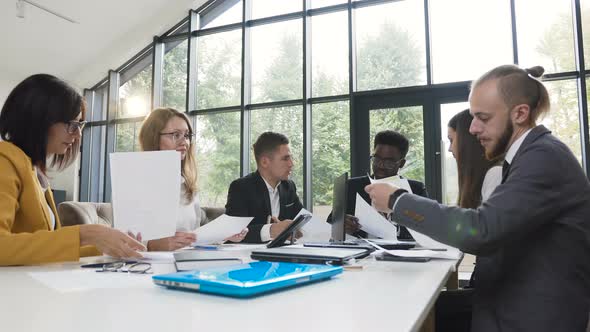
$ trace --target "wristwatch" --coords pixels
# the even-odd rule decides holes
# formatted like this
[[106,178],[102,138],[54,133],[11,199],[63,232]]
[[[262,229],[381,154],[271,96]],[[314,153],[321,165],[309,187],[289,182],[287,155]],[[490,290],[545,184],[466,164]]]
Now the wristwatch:
[[393,210],[394,205],[398,198],[404,193],[408,193],[408,191],[404,189],[398,189],[390,195],[388,203],[388,207]]

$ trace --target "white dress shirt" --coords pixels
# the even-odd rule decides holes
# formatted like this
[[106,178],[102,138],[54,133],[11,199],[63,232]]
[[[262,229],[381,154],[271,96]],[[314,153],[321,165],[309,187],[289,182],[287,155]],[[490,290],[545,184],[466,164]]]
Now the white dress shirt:
[[481,191],[482,202],[486,201],[491,195],[497,186],[501,183],[502,179],[502,166],[493,166],[486,172]]
[[[281,182],[280,180],[274,188],[263,178],[267,188],[269,196],[271,208],[271,217],[278,217],[280,213],[280,203],[279,186]],[[260,234],[262,242],[266,242],[271,240],[271,236],[270,232],[271,224],[265,224],[261,229]]]
[[505,161],[511,164],[514,157],[527,136],[531,131],[534,128],[530,128],[520,137],[511,145],[505,156]]

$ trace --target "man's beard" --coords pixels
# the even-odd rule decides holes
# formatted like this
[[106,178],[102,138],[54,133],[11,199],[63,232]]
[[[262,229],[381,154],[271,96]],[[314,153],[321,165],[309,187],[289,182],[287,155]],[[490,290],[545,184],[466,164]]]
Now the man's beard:
[[514,129],[511,121],[508,119],[506,128],[491,152],[485,151],[486,159],[491,160],[495,159],[503,154],[507,151],[509,143],[514,131]]

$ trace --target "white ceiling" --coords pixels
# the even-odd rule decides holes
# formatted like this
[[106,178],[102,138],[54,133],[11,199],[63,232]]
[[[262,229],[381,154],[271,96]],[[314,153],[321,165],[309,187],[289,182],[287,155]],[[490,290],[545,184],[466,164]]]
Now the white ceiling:
[[37,3],[76,20],[80,24],[73,24],[27,4],[25,18],[16,18],[16,0],[0,0],[0,79],[9,82],[18,82],[31,74],[40,73],[49,73],[62,78],[79,88],[89,88],[107,75],[108,70],[117,68],[150,43],[155,35],[160,35],[187,16],[190,8],[196,9],[207,0],[32,0]]

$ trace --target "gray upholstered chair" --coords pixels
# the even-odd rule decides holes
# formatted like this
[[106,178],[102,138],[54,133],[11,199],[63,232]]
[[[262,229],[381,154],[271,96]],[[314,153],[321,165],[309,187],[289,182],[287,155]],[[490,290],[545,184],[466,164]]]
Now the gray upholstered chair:
[[[71,201],[67,201],[58,205],[58,215],[63,226],[68,226],[82,224],[102,224],[112,226],[113,215],[112,208],[110,203],[75,202]],[[209,220],[210,221],[225,213],[225,208],[219,208],[203,207],[202,210]]]

